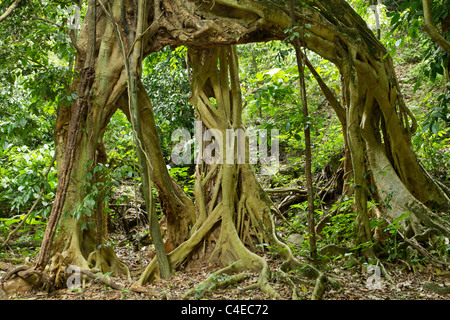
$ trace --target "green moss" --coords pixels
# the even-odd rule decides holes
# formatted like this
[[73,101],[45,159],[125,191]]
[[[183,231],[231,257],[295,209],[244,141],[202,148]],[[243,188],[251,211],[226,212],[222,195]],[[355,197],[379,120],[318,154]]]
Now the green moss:
[[447,260],[450,250],[450,245],[448,241],[448,238],[446,238],[442,236],[435,236],[432,241],[434,250],[437,255],[445,260]]

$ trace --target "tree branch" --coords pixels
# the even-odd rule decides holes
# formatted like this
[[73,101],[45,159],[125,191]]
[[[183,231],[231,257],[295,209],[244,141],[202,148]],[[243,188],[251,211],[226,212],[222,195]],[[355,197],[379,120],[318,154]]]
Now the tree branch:
[[10,5],[4,13],[4,14],[0,16],[0,23],[4,21],[13,11],[13,10],[17,8],[20,3],[21,0],[17,0],[12,4]]
[[429,35],[432,39],[434,41],[445,51],[449,54],[450,54],[450,43],[445,37],[440,34],[435,25],[433,20],[431,8],[431,0],[422,0],[423,5],[424,19],[425,20],[424,27],[425,30]]

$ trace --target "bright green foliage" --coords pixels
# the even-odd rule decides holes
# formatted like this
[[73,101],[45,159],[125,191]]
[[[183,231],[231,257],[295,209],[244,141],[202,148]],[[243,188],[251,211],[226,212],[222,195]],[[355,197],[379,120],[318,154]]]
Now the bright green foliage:
[[157,126],[159,133],[163,154],[167,159],[169,156],[174,143],[171,140],[171,135],[174,130],[183,128],[188,130],[193,134],[194,121],[195,121],[193,106],[189,104],[188,99],[190,96],[190,86],[187,69],[186,58],[186,47],[180,47],[173,50],[168,47],[161,51],[150,56],[144,61],[143,70],[143,83],[152,101]]
[[[421,0],[407,0],[394,11],[387,14],[391,17],[390,25],[391,29],[386,38],[389,39],[391,35],[398,33],[404,34],[405,31],[410,41],[422,41],[423,53],[423,59],[428,62],[424,75],[435,81],[437,74],[444,75],[444,70],[448,65],[449,57],[447,53],[442,50],[422,31],[423,25],[423,13]],[[441,21],[450,13],[450,4],[443,1],[433,1],[433,15],[436,25],[440,25]],[[405,45],[403,38],[400,46],[398,43],[397,47]],[[450,40],[450,30],[447,30],[447,36]],[[417,86],[421,85],[418,82]]]
[[[294,50],[290,45],[283,42],[274,42],[265,44],[251,44],[239,47],[241,77],[243,84],[244,107],[243,120],[247,127],[268,130],[275,129],[279,130],[281,161],[293,175],[279,174],[271,179],[272,186],[282,186],[296,178],[303,179],[304,167],[304,159],[303,154],[304,147],[303,130],[308,125],[312,129],[313,157],[313,171],[319,170],[329,161],[330,157],[341,152],[343,147],[342,129],[313,77],[306,68],[305,75],[307,82],[307,95],[310,114],[306,120],[303,116],[300,104],[299,75]],[[340,96],[340,74],[334,65],[312,53],[308,52],[308,56],[316,70],[338,97]]]
[[137,156],[135,152],[135,147],[132,129],[130,123],[126,117],[122,112],[118,111],[112,116],[103,140],[105,145],[106,151],[108,155],[108,160],[111,166],[122,172],[122,177],[132,179],[136,170],[134,169],[138,164]]
[[[395,41],[395,46],[392,46],[391,54],[394,54],[398,47],[402,48],[406,43],[405,39],[409,40],[410,44],[415,44],[420,43],[420,53],[416,53],[416,59],[423,62],[423,72],[419,74],[416,79],[414,87],[415,91],[422,86],[423,82],[427,78],[434,82],[439,82],[439,76],[443,86],[449,86],[450,78],[449,74],[450,66],[450,56],[428,37],[428,36],[423,30],[423,9],[421,0],[407,0],[387,15],[392,18],[390,22],[391,29],[386,37],[387,41],[391,43]],[[427,129],[436,134],[439,125],[446,126],[450,125],[450,120],[448,110],[449,98],[448,93],[436,93],[437,106],[431,109],[424,123],[424,129]],[[435,24],[445,37],[450,41],[450,22],[446,22],[447,15],[450,15],[450,2],[444,0],[432,1],[432,14]]]
[[426,169],[430,171],[440,179],[445,180],[450,180],[450,127],[443,130],[436,131],[436,133],[430,131],[426,129],[423,129],[423,133],[414,140],[414,146],[418,155],[421,159]]
[[190,167],[177,167],[169,169],[169,173],[179,184],[185,193],[193,199],[194,180],[195,174],[190,174]]
[[56,191],[57,182],[55,169],[51,170],[47,180],[44,180],[43,172],[47,170],[52,158],[52,151],[49,145],[45,144],[42,147],[32,150],[25,146],[19,147],[11,146],[0,153],[0,217],[6,217],[11,213],[17,213],[22,212],[32,205],[39,196],[42,188],[46,190],[44,198],[34,214],[46,217],[50,210],[51,206],[51,201]]
[[[68,14],[66,4],[54,1],[21,1],[20,6],[5,20],[0,25],[0,217],[5,217],[26,211],[34,202],[43,188],[45,188],[43,199],[32,215],[45,217],[49,213],[57,182],[55,169],[51,170],[46,182],[42,174],[50,164],[53,152],[53,132],[56,119],[56,110],[70,104],[77,97],[68,90],[74,76],[72,69],[75,52],[69,39],[66,21]],[[2,14],[12,1],[0,1],[0,10]]]
[[[29,96],[28,104],[32,112],[42,108],[48,113],[53,114],[56,105],[67,105],[73,98],[67,87],[72,81],[73,75],[69,67],[73,62],[75,53],[68,35],[68,28],[65,22],[68,15],[65,5],[50,1],[27,1],[27,3],[22,2],[20,8],[16,9],[12,16],[2,22],[0,30],[0,79],[1,87],[9,89],[11,93],[22,87],[26,90]],[[0,7],[6,6],[5,2]]]

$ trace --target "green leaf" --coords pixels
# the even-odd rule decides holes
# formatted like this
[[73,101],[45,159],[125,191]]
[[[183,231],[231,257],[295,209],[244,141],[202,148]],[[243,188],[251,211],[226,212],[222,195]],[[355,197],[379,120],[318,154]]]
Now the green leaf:
[[407,212],[403,214],[399,217],[395,219],[392,223],[394,225],[399,223],[397,222],[399,222],[404,219],[408,217],[409,217],[410,213],[409,215],[409,212]]

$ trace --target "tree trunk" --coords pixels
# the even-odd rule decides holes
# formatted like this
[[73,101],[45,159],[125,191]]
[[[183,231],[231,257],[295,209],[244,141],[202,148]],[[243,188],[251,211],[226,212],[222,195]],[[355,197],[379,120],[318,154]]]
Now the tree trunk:
[[446,52],[450,55],[450,41],[447,40],[445,36],[440,33],[436,26],[433,18],[431,4],[431,0],[422,0],[424,20],[424,28],[431,38],[435,42]]
[[[112,247],[106,246],[93,250],[97,238],[95,229],[80,229],[90,218],[82,215],[79,220],[68,214],[83,203],[86,192],[81,186],[86,176],[97,164],[94,159],[109,120],[119,107],[131,122],[127,94],[127,74],[122,53],[115,32],[115,28],[104,11],[99,9],[97,20],[97,40],[94,59],[96,67],[95,79],[90,90],[92,96],[88,114],[82,117],[77,127],[81,129],[74,151],[72,175],[68,183],[67,197],[63,202],[65,214],[62,218],[58,237],[55,242],[54,251],[65,257],[65,263],[77,265],[83,269],[89,269],[90,262],[103,272],[125,273],[129,275],[128,269],[116,257]],[[170,177],[160,148],[150,100],[141,83],[137,79],[137,96],[140,108],[144,147],[153,165],[152,178],[155,182],[165,213],[168,217],[169,243],[166,247],[171,248],[177,246],[189,237],[189,226],[193,224],[194,205]],[[58,173],[64,172],[66,167],[63,163],[68,135],[73,129],[67,128],[72,116],[70,109],[63,108],[58,115],[55,137],[58,159]],[[110,3],[111,17],[122,26],[122,14],[126,11],[132,16],[127,19],[130,24],[125,27],[128,37],[128,47],[134,43],[133,33],[136,27],[136,18],[123,2],[118,0]],[[86,60],[85,52],[90,49],[87,40],[89,25],[84,24],[79,43],[83,54],[77,56],[76,70],[79,70]],[[97,224],[104,242],[108,241],[106,230]],[[97,208],[105,221],[104,205],[99,201]],[[51,244],[51,239],[44,241],[45,244]],[[80,85],[78,81],[73,84],[75,88]],[[138,59],[143,57],[139,52]]]
[[[344,0],[313,0],[302,9],[295,7],[296,20],[301,20],[310,27],[305,29],[304,46],[336,64],[343,78],[345,104],[339,114],[347,141],[353,170],[355,202],[358,211],[357,228],[360,242],[370,240],[371,232],[368,222],[367,200],[373,199],[380,203],[379,210],[392,221],[409,211],[409,217],[402,222],[403,231],[411,237],[431,228],[436,234],[450,236],[450,226],[431,209],[443,210],[449,203],[449,195],[421,166],[411,148],[411,138],[416,126],[414,117],[403,101],[392,62],[385,49],[365,23]],[[228,162],[230,154],[226,154],[222,164],[207,163],[197,165],[195,193],[195,206],[177,185],[171,180],[166,168],[157,136],[150,100],[138,80],[138,91],[144,146],[153,166],[152,178],[156,185],[169,228],[169,237],[175,249],[168,255],[173,268],[177,267],[204,244],[212,258],[226,266],[224,273],[247,269],[261,271],[259,287],[276,297],[268,284],[268,263],[256,254],[256,247],[268,245],[277,250],[287,266],[296,265],[289,249],[278,240],[274,232],[270,201],[260,186],[247,158],[244,163],[237,163],[237,157]],[[167,45],[187,45],[192,66],[192,101],[205,128],[222,134],[200,151],[211,150],[215,144],[226,147],[226,130],[244,130],[240,118],[242,109],[236,50],[230,45],[286,38],[285,30],[291,25],[288,1],[216,0],[212,2],[175,1],[147,1],[149,24],[155,31],[143,33],[143,57]],[[78,186],[88,170],[110,117],[119,107],[129,116],[126,89],[127,75],[113,27],[103,12],[99,12],[97,22],[96,72],[92,88],[92,103],[86,116],[81,118],[79,127],[83,128],[77,141],[67,197],[62,203],[67,213],[84,199],[84,190]],[[82,221],[67,217],[62,220],[59,242],[69,262],[82,266],[86,266],[86,255],[95,236],[85,237],[81,231]],[[134,2],[115,0],[110,3],[113,18],[130,39],[136,39]],[[64,109],[59,113],[56,140],[58,152],[58,173],[68,169],[62,160],[67,139],[74,131],[74,126],[66,127],[73,115]],[[153,278],[157,267],[156,258],[141,276],[139,283],[143,284]],[[87,30],[86,25],[81,34],[79,48],[87,49]],[[78,59],[77,70],[81,71],[85,57],[84,53]],[[315,278],[321,278],[317,272],[312,272]],[[50,245],[47,240],[42,247]]]
[[[249,153],[246,151],[245,161],[240,162],[239,153],[243,150],[247,150],[249,144],[241,120],[242,106],[236,47],[230,46],[199,50],[189,47],[189,58],[193,69],[192,76],[192,91],[191,102],[195,106],[198,117],[206,129],[214,132],[214,137],[209,144],[203,143],[200,148],[198,158],[195,193],[198,214],[191,238],[168,255],[174,269],[179,266],[187,257],[201,248],[200,244],[204,242],[204,250],[199,254],[208,256],[211,262],[216,261],[227,267],[222,271],[227,273],[248,270],[261,272],[259,287],[274,297],[278,295],[268,284],[269,272],[267,262],[255,253],[258,247],[272,246],[279,249],[285,261],[292,257],[289,248],[277,239],[271,213],[271,202],[257,180],[254,172],[249,163]],[[137,283],[142,284],[151,280],[158,267],[152,262]],[[204,140],[208,133],[207,131],[196,138]],[[215,151],[208,154],[210,147],[214,147]],[[234,135],[241,130],[242,135],[237,134],[237,142]],[[254,248],[251,252],[248,248]]]

